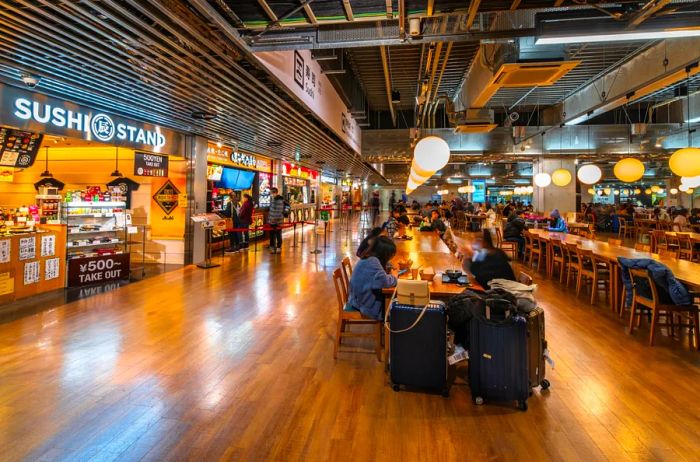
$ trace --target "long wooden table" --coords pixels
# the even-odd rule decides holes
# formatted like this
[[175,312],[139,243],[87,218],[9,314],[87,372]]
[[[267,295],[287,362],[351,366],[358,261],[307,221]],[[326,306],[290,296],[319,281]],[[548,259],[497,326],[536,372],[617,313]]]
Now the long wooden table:
[[550,243],[554,238],[592,251],[594,255],[609,262],[612,270],[611,275],[611,306],[616,312],[621,312],[620,298],[622,293],[621,272],[618,257],[629,258],[648,258],[656,260],[667,266],[678,280],[694,288],[700,288],[700,264],[680,259],[664,257],[653,253],[638,250],[628,247],[612,245],[608,243],[559,232],[551,232],[544,230],[530,230],[530,233],[537,236],[547,243],[547,259],[552,255]]

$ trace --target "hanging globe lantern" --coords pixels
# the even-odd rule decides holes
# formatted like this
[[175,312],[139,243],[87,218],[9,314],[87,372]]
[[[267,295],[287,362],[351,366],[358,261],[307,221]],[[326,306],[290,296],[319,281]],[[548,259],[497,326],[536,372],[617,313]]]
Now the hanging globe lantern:
[[407,189],[415,190],[420,184],[415,181],[410,177],[409,178],[407,182]]
[[658,193],[659,192],[661,188],[657,185],[654,185],[650,188],[652,193]]
[[417,173],[414,169],[411,169],[409,177],[411,179],[418,184],[422,184],[426,182],[430,177],[431,176],[422,176]]
[[528,186],[527,188],[527,192],[528,194],[532,194],[534,191],[534,187],[532,186]]
[[644,193],[648,195],[649,195],[653,192],[652,191],[650,188],[646,188],[648,189],[645,189]]
[[681,184],[685,184],[689,186],[691,188],[695,188],[699,186],[700,186],[700,176],[695,176],[697,177],[681,177]]
[[536,186],[544,188],[550,185],[552,181],[551,177],[548,173],[542,172],[543,173],[539,173],[534,176],[534,182]]
[[615,177],[624,182],[635,182],[642,178],[645,171],[644,164],[639,160],[635,158],[624,158],[616,163],[613,170]]
[[620,195],[620,191],[616,189],[617,190],[613,190],[613,194],[617,196],[618,195]]
[[639,188],[635,188],[634,190],[634,194],[637,195],[638,195],[642,192],[641,191]]
[[682,192],[686,192],[689,188],[690,189],[688,185],[684,184],[681,184],[678,188],[678,190]]
[[594,195],[595,195],[595,189],[593,188],[589,188],[587,191],[589,194]]
[[677,175],[683,177],[693,177],[700,176],[700,148],[689,147],[675,151],[669,159],[669,166],[672,172]]
[[416,145],[414,151],[414,162],[416,169],[416,173],[424,177],[426,172],[434,172],[440,170],[449,162],[450,156],[450,148],[446,141],[436,136],[429,136],[420,140]]
[[611,188],[605,188],[604,187],[603,192],[606,193],[604,194],[609,196],[610,195],[612,191]]
[[671,188],[669,191],[671,195],[675,195],[678,194],[678,189],[676,188]]
[[601,179],[602,175],[602,171],[598,166],[591,164],[582,166],[578,171],[577,176],[581,183],[590,185],[597,183]]
[[551,181],[557,186],[563,187],[567,185],[571,182],[572,178],[571,172],[568,169],[561,168],[554,171],[551,176]]
[[685,194],[692,195],[694,193],[694,189],[692,188],[688,188],[685,192],[687,193]]

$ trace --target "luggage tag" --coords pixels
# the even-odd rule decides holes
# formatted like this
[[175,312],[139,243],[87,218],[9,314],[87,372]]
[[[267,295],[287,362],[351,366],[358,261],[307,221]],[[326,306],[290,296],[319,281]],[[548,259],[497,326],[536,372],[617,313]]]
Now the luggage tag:
[[465,360],[469,359],[468,353],[461,345],[457,345],[454,354],[448,357],[448,364],[453,365]]
[[543,351],[543,356],[545,359],[547,363],[549,363],[550,366],[553,370],[555,367],[555,363],[549,354],[549,350],[545,348],[544,353]]

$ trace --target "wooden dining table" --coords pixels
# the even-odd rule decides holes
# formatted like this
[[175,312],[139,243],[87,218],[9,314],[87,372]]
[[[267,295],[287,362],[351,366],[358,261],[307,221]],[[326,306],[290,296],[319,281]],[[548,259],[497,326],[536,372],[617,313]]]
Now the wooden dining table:
[[607,242],[595,240],[560,232],[551,232],[544,230],[530,230],[530,233],[539,237],[547,244],[547,254],[549,259],[552,254],[550,242],[555,239],[592,251],[595,256],[609,262],[611,270],[611,294],[610,301],[612,309],[621,314],[622,307],[620,302],[623,286],[621,279],[621,268],[617,257],[636,259],[645,258],[657,260],[667,266],[678,280],[695,289],[700,289],[700,263],[668,257],[663,257],[657,254],[623,246],[612,245]]

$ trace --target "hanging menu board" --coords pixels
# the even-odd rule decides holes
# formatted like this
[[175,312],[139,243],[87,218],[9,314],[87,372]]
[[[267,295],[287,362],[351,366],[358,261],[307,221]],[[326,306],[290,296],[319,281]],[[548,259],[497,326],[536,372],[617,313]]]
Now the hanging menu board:
[[43,135],[26,131],[10,129],[11,128],[0,127],[0,166],[5,166],[21,168],[26,168],[32,166],[36,160],[37,154],[42,142]]
[[168,157],[166,156],[146,153],[139,152],[135,152],[134,163],[134,175],[138,176],[161,177],[168,177]]

